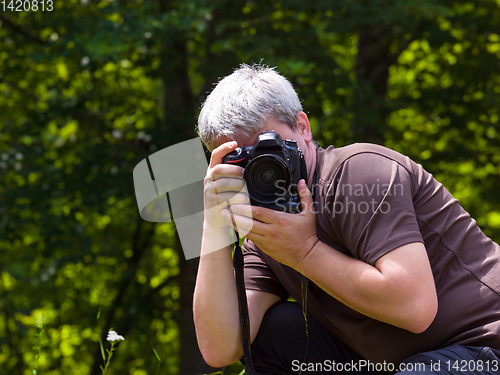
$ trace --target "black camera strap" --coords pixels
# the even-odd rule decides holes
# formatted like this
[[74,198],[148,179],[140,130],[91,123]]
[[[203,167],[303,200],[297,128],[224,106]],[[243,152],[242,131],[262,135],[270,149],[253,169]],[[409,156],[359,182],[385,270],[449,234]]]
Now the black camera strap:
[[244,264],[242,251],[239,242],[239,233],[234,229],[235,237],[234,248],[233,263],[235,274],[237,291],[239,310],[242,343],[246,372],[250,375],[256,375],[255,371],[253,368],[253,364],[251,356],[251,348],[250,329],[248,309],[245,286],[244,283]]
[[[309,350],[309,336],[307,314],[308,287],[309,280],[307,277],[300,273],[301,286],[302,310],[305,324],[306,344],[306,348],[304,358],[302,363],[306,363],[307,358]],[[317,174],[315,170],[313,177],[311,188],[312,199],[314,203],[316,189],[317,179]],[[301,368],[299,375],[301,374],[302,370]],[[316,151],[318,147],[317,145]]]

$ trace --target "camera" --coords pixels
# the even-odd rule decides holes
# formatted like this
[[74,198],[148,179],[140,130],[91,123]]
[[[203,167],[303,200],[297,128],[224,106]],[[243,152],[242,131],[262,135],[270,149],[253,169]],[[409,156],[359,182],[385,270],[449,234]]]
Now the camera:
[[296,189],[301,178],[307,180],[307,172],[303,154],[296,141],[287,139],[283,141],[279,134],[271,131],[259,135],[254,145],[236,149],[224,157],[223,163],[241,166],[245,169],[243,176],[246,183],[251,205],[264,207],[291,213],[300,213],[300,198]]

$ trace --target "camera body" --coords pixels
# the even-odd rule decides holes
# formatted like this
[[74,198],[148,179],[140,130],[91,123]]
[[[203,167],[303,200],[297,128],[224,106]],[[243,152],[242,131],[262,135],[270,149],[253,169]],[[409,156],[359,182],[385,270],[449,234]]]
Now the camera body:
[[246,183],[251,205],[264,207],[284,212],[295,213],[300,212],[300,198],[296,189],[301,178],[307,180],[307,172],[303,153],[294,140],[282,140],[279,134],[271,131],[259,135],[253,146],[238,148],[224,157],[223,163],[241,166],[245,169],[243,176]]

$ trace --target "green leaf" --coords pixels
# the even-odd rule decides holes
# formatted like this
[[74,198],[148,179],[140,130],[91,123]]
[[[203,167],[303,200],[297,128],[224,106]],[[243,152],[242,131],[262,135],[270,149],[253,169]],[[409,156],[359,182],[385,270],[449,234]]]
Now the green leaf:
[[103,360],[104,361],[106,361],[106,357],[103,345],[101,341],[99,341],[99,342],[101,353]]
[[151,347],[159,362],[161,362],[161,359],[159,355],[156,350],[152,347]]

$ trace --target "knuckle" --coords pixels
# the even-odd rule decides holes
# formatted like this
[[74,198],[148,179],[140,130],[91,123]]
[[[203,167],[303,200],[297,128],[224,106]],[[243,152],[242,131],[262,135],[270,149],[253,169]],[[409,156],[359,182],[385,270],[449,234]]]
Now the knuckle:
[[288,220],[284,219],[286,218],[279,217],[278,219],[277,217],[276,224],[279,225],[281,227],[287,227],[288,225]]
[[221,168],[221,164],[218,164],[214,165],[211,169],[211,173],[213,176],[217,175]]
[[204,193],[205,195],[210,194],[214,194],[215,192],[215,186],[213,182],[214,181],[206,181],[204,185]]
[[269,231],[269,235],[274,238],[278,238],[280,237],[280,233],[276,229],[272,229]]
[[214,181],[215,181],[216,177],[213,170],[210,170],[206,175],[204,179],[204,183],[210,183]]

